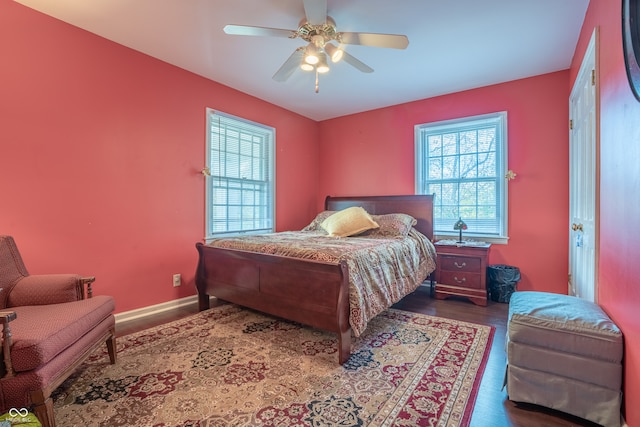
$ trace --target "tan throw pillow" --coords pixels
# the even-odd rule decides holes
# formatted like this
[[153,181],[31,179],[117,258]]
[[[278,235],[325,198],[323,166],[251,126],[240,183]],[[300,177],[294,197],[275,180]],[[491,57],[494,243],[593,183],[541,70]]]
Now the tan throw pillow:
[[340,211],[328,217],[322,222],[321,226],[330,236],[341,237],[353,236],[368,230],[380,227],[362,207],[351,207]]

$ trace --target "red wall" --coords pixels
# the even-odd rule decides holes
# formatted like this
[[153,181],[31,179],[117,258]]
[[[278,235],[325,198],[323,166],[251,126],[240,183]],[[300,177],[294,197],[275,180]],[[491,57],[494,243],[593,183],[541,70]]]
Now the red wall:
[[600,233],[598,291],[599,302],[621,329],[625,338],[624,373],[625,418],[629,426],[640,426],[640,367],[640,287],[637,282],[640,275],[640,264],[637,257],[640,251],[640,170],[638,163],[640,156],[640,102],[634,98],[625,74],[621,28],[621,3],[608,0],[591,0],[571,67],[571,85],[575,79],[594,27],[599,29],[599,70],[601,122],[600,127]]
[[[277,128],[277,230],[300,228],[312,219],[326,195],[413,193],[413,128],[415,124],[505,110],[509,113],[509,168],[519,175],[509,185],[509,244],[493,246],[490,262],[518,265],[523,275],[519,288],[566,293],[568,229],[568,95],[593,27],[600,26],[601,140],[601,224],[599,278],[599,301],[625,333],[625,402],[640,402],[640,289],[635,279],[640,276],[640,263],[636,262],[640,230],[640,167],[640,106],[629,90],[623,66],[620,29],[620,2],[592,0],[570,70],[377,110],[318,123],[108,41],[6,0],[0,2],[0,234],[14,235],[31,273],[70,272],[97,276],[96,292],[115,296],[119,313],[194,294],[193,280],[196,258],[194,245],[204,234],[204,181],[199,172],[204,165],[205,107],[211,107]],[[640,426],[640,408],[627,403],[626,416],[629,426]],[[182,273],[185,282],[181,288],[171,287],[171,274]]]
[[[318,183],[318,123],[124,47],[34,11],[12,1],[1,0],[0,5],[0,190],[0,234],[13,234],[30,273],[69,272],[96,276],[95,293],[114,295],[118,313],[195,294],[193,279],[197,258],[194,244],[204,237],[204,180],[199,171],[204,167],[206,106],[276,127],[277,132],[276,161],[277,229],[301,228],[315,214]],[[182,273],[183,286],[172,288],[172,274]]]
[[520,290],[537,290],[561,293],[567,293],[568,255],[568,130],[568,70],[395,106],[326,121],[320,124],[321,166],[319,206],[324,195],[386,194],[414,194],[414,126],[418,124],[500,111],[508,111],[508,166],[518,176],[509,183],[509,243],[505,245],[493,245],[490,255],[490,263],[515,265],[521,270],[522,279],[518,286]]

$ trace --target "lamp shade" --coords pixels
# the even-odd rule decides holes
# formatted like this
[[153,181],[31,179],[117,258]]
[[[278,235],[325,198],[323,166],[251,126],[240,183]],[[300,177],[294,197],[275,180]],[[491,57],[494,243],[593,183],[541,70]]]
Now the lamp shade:
[[317,48],[313,43],[309,43],[305,49],[304,56],[304,61],[308,64],[314,65],[318,63],[320,59],[320,53]]
[[328,72],[330,68],[329,67],[327,63],[326,57],[327,56],[323,53],[319,55],[319,61],[317,64],[316,68],[317,72],[322,74]]
[[330,43],[326,43],[324,48],[326,52],[329,56],[330,57],[332,62],[335,63],[339,62],[342,58],[344,53],[343,50]]
[[454,230],[466,230],[467,228],[467,226],[465,222],[460,218],[459,219],[454,225]]

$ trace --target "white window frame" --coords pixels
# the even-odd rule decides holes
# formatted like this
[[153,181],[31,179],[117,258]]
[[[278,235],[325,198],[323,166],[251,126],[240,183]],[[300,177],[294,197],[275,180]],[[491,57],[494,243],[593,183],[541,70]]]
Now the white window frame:
[[[508,243],[508,220],[507,216],[508,208],[507,192],[508,181],[505,177],[507,169],[508,148],[507,131],[507,111],[416,125],[414,129],[415,147],[415,188],[416,194],[429,194],[429,184],[442,183],[456,184],[485,181],[491,183],[495,182],[496,194],[495,194],[497,222],[495,232],[487,232],[474,229],[475,218],[465,218],[465,214],[460,216],[470,227],[463,232],[463,239],[476,240],[494,243]],[[476,130],[488,125],[496,127],[495,172],[495,177],[486,177],[474,179],[454,177],[445,178],[429,181],[429,153],[426,146],[426,136],[449,133],[457,133]],[[453,224],[458,218],[445,220],[437,217],[443,210],[437,193],[434,202],[434,233],[436,239],[444,239],[459,238],[459,232],[453,229]],[[460,157],[459,144],[453,157]],[[476,222],[480,225],[481,219]]]
[[[206,183],[205,188],[205,239],[209,240],[220,237],[233,235],[269,233],[275,231],[275,152],[276,133],[274,128],[215,110],[207,107],[206,112],[206,131],[205,170]],[[235,126],[263,140],[263,157],[257,157],[262,164],[264,180],[256,180],[251,177],[234,177],[222,176],[228,186],[236,185],[236,192],[246,183],[250,185],[266,185],[266,199],[259,202],[257,209],[261,211],[259,224],[255,225],[255,214],[251,220],[241,221],[242,225],[229,229],[230,216],[225,216],[223,220],[227,222],[227,227],[223,230],[214,230],[214,205],[217,204],[219,208],[229,211],[229,207],[234,205],[228,204],[229,191],[225,201],[215,200],[214,193],[214,186],[216,182],[216,174],[220,174],[221,167],[215,165],[223,165],[224,159],[215,159],[211,152],[218,148],[217,152],[224,151],[222,138],[214,137],[214,129],[222,125],[230,125]],[[244,199],[235,207],[244,212]],[[257,205],[253,202],[245,206],[252,210],[256,209]],[[256,158],[252,151],[252,156],[244,156]],[[218,147],[213,147],[212,145],[218,144]],[[219,192],[224,194],[224,189]],[[254,224],[249,224],[252,220]]]

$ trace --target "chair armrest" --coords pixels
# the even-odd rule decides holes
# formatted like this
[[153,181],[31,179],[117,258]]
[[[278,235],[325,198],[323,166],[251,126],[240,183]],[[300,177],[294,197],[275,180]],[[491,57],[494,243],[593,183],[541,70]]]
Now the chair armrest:
[[79,295],[82,297],[79,299],[85,299],[85,284],[86,286],[87,294],[87,298],[92,298],[92,284],[95,280],[95,276],[92,276],[88,277],[82,277],[80,278],[79,289]]
[[17,318],[17,315],[15,311],[0,311],[0,322],[2,326],[2,349],[4,366],[1,367],[0,372],[0,376],[4,378],[9,378],[14,376],[15,372],[12,365],[11,358],[12,335],[9,323]]
[[12,307],[28,305],[40,305],[61,303],[75,301],[84,299],[85,295],[85,285],[88,286],[87,294],[91,297],[91,283],[96,279],[93,277],[84,278],[75,274],[44,274],[40,275],[29,275],[18,281],[9,294],[7,302],[7,307]]

